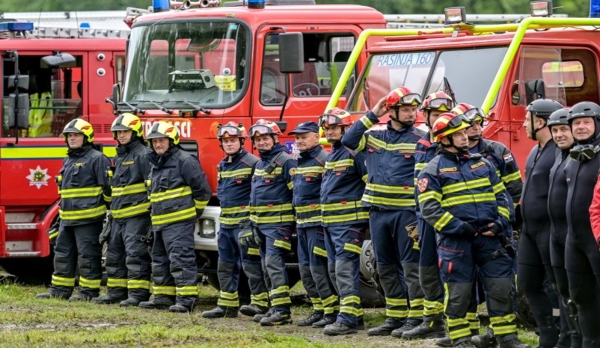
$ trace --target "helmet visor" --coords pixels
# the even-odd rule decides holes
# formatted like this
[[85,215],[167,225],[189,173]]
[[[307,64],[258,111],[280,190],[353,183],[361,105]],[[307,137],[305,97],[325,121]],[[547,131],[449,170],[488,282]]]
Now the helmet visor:
[[263,125],[255,125],[250,128],[250,134],[252,137],[264,135],[275,134],[270,127]]
[[410,93],[412,94],[408,94],[401,97],[398,103],[400,105],[417,105],[421,103],[422,101],[420,95],[416,93]]
[[341,123],[342,123],[342,119],[337,116],[328,114],[326,114],[319,117],[319,126],[323,128],[326,128],[331,126],[335,126]]
[[487,118],[484,112],[479,108],[472,108],[474,109],[467,110],[464,114],[464,115],[471,123],[473,122],[480,121],[481,125],[486,125],[487,123]]
[[462,125],[463,122],[470,123],[472,122],[466,118],[465,115],[457,115],[450,120],[447,125],[451,128],[456,128]]
[[427,109],[433,110],[448,111],[452,109],[454,103],[451,99],[443,98],[437,98],[430,101],[428,107],[427,105]]
[[217,137],[219,138],[226,137],[241,137],[242,135],[242,131],[236,127],[230,126],[223,126],[218,129],[217,133]]

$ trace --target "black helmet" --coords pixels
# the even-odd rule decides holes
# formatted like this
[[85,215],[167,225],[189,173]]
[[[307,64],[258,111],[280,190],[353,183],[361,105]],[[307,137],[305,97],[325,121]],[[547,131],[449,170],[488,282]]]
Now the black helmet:
[[573,119],[577,118],[586,117],[596,117],[600,116],[600,105],[593,102],[584,101],[586,102],[580,102],[574,105],[570,110],[568,118],[568,122],[571,123]]
[[547,121],[547,126],[550,127],[556,125],[569,125],[568,118],[569,113],[569,109],[567,108],[563,108],[553,112],[549,117]]
[[563,105],[556,101],[551,99],[539,99],[534,101],[527,106],[526,110],[530,112],[535,116],[541,118],[547,119],[553,112],[559,109],[563,108]]

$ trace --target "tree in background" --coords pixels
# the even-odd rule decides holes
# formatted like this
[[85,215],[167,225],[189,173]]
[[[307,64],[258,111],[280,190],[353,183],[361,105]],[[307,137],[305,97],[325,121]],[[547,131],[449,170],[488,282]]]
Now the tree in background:
[[[374,7],[384,14],[391,14],[442,13],[445,7],[458,6],[465,6],[468,13],[529,13],[529,0],[504,0],[500,1],[488,0],[422,0],[418,1],[408,0],[315,0],[319,4],[359,4]],[[123,10],[127,7],[147,8],[152,5],[152,0],[112,0],[92,1],[70,0],[44,0],[10,1],[0,1],[0,12],[73,11],[112,10]],[[580,16],[587,17],[589,9],[589,0],[554,0],[555,13],[565,13],[572,17]]]

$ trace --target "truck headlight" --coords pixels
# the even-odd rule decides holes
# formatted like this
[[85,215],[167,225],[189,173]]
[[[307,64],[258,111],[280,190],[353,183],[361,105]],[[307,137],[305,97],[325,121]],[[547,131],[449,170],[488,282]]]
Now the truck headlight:
[[215,238],[216,234],[216,230],[215,221],[212,219],[208,219],[202,218],[199,225],[199,233],[200,237],[204,238],[211,239]]

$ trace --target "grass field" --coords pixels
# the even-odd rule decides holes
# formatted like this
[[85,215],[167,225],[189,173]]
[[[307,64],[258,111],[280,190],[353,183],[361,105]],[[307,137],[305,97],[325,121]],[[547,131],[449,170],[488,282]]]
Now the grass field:
[[[124,347],[166,347],[170,346],[185,347],[376,347],[436,347],[433,340],[405,341],[389,337],[368,337],[365,330],[354,336],[329,337],[322,334],[321,329],[301,328],[294,324],[282,327],[264,328],[243,316],[237,318],[209,320],[201,317],[201,311],[215,307],[217,292],[209,286],[200,286],[201,304],[193,314],[177,314],[161,311],[152,311],[139,308],[121,308],[116,305],[98,305],[91,303],[72,303],[61,300],[34,300],[35,294],[47,291],[42,287],[22,286],[8,279],[0,283],[0,334],[0,347]],[[298,304],[293,307],[293,317],[295,321],[311,314],[311,308],[298,300],[303,291],[300,285],[292,289]],[[378,325],[385,319],[383,309],[366,309],[365,316],[367,327]],[[534,334],[525,332],[520,336],[530,344],[537,344]]]

